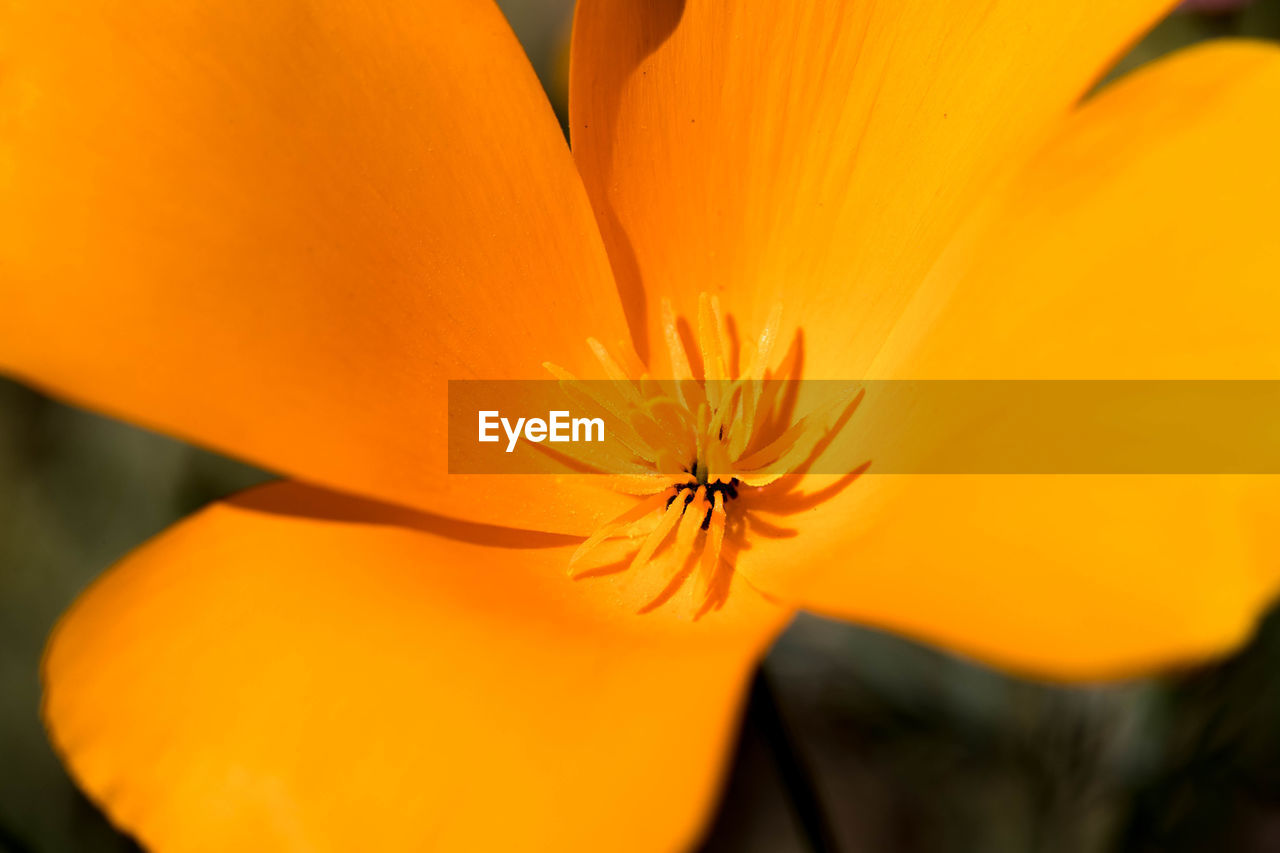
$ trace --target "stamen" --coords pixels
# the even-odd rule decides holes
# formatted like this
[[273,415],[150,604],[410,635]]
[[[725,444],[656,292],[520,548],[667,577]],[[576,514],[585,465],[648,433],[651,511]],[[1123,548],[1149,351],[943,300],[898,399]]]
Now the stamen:
[[[590,535],[569,558],[570,575],[607,540],[627,536],[639,542],[626,570],[645,573],[674,531],[668,582],[695,559],[692,593],[698,612],[710,606],[717,576],[724,569],[729,508],[743,490],[761,490],[806,463],[841,413],[860,401],[861,395],[842,395],[790,424],[782,419],[777,382],[767,382],[781,327],[782,305],[773,306],[757,338],[732,352],[719,299],[704,293],[698,297],[696,345],[702,360],[702,378],[696,377],[670,301],[662,300],[660,322],[672,373],[671,382],[650,380],[628,349],[622,348],[627,369],[594,337],[587,342],[609,383],[587,383],[551,363],[545,366],[570,394],[614,416],[613,436],[632,457],[621,469],[636,473],[618,473],[609,481],[615,491],[639,497],[635,505]],[[646,612],[658,604],[648,601],[640,610]],[[749,525],[734,525],[733,531],[747,530]]]
[[706,503],[706,485],[699,485],[686,505],[681,523],[677,533],[677,550],[682,553],[687,553],[692,547],[701,527],[701,518],[703,514],[703,508]]
[[744,383],[742,391],[744,419],[741,430],[735,431],[734,437],[731,443],[730,455],[736,458],[741,456],[750,445],[755,432],[756,422],[756,415],[760,407],[761,384],[765,378],[781,321],[782,309],[781,303],[775,303],[761,333],[748,370],[744,371],[751,381]]
[[662,317],[664,337],[667,347],[674,379],[677,383],[677,388],[681,388],[684,383],[693,380],[694,376],[683,343],[680,338],[675,315],[669,299],[663,298],[662,303]]
[[834,398],[821,408],[802,418],[776,440],[750,457],[740,460],[739,465],[747,471],[755,471],[766,467],[777,468],[793,467],[785,464],[784,460],[797,464],[803,460],[791,458],[802,454],[806,457],[813,447],[826,433],[829,427],[827,421],[835,412],[861,402],[864,392],[860,390],[851,401],[841,397]]
[[630,564],[630,569],[635,570],[648,564],[659,546],[675,526],[680,519],[685,510],[685,504],[678,501],[669,501],[659,524],[646,538]]
[[713,299],[703,292],[699,300],[699,341],[707,387],[708,401],[715,410],[720,407],[721,383],[726,377],[727,372],[720,333],[718,312],[713,306]]
[[759,380],[764,378],[781,323],[782,309],[782,303],[775,303],[761,332],[749,375],[752,379]]
[[620,475],[613,477],[610,483],[613,490],[625,494],[644,496],[670,491],[674,487],[697,482],[692,474],[687,472],[677,475],[646,474],[642,475]]
[[569,561],[570,575],[578,564],[601,544],[623,529],[645,518],[664,505],[668,497],[665,491],[638,503],[596,531],[577,548]]
[[701,603],[706,601],[719,568],[726,524],[726,517],[723,492],[716,492],[713,508],[707,513],[707,520],[703,526],[707,531],[707,540],[703,549],[701,569],[695,589],[695,599]]

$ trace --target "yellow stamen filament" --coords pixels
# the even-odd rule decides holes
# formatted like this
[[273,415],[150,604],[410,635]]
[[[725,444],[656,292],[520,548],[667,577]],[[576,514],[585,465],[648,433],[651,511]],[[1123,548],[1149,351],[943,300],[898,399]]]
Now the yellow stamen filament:
[[659,547],[680,520],[684,511],[684,506],[681,497],[677,496],[666,508],[657,527],[650,532],[633,558],[629,568],[633,570],[647,565]]
[[677,389],[682,403],[687,403],[684,397],[684,384],[695,379],[683,344],[679,336],[678,327],[672,306],[668,299],[664,299],[662,303],[662,316],[664,336],[668,351],[673,377],[677,384]]
[[[685,508],[682,520],[677,533],[677,553],[686,553],[692,549],[700,529],[706,506],[706,485],[699,485],[696,490],[692,499]],[[677,502],[682,499],[677,496]]]
[[719,568],[726,524],[723,493],[717,492],[711,514],[707,535],[707,540],[702,553],[702,562],[694,597],[701,603],[706,600]]
[[640,498],[635,505],[599,529],[580,545],[569,561],[570,575],[579,575],[583,562],[606,541],[624,536],[638,542],[627,571],[645,572],[674,531],[671,579],[696,556],[700,557],[692,575],[694,604],[708,608],[724,564],[729,516],[727,501],[739,496],[739,489],[763,489],[804,465],[844,412],[856,405],[861,395],[842,395],[793,422],[779,406],[779,382],[770,382],[770,363],[778,346],[783,308],[774,306],[757,338],[733,353],[719,298],[701,293],[696,310],[697,346],[703,377],[697,380],[670,301],[661,304],[661,325],[673,379],[656,382],[641,372],[639,359],[625,349],[619,361],[597,339],[587,342],[608,382],[584,382],[559,366],[545,365],[572,397],[612,416],[611,435],[632,458],[611,479],[613,490]]
[[708,383],[706,389],[708,401],[714,409],[720,408],[721,383],[726,377],[727,371],[723,355],[722,339],[720,333],[718,313],[714,310],[712,300],[707,294],[702,293],[699,300],[699,340],[705,377]]
[[610,485],[613,490],[625,494],[645,496],[663,492],[679,485],[697,482],[691,472],[678,475],[663,476],[659,475],[619,475],[611,479]]
[[577,548],[569,561],[569,568],[571,575],[577,565],[601,544],[622,530],[643,519],[666,503],[668,492],[674,496],[675,489],[667,489],[638,503],[596,531]]

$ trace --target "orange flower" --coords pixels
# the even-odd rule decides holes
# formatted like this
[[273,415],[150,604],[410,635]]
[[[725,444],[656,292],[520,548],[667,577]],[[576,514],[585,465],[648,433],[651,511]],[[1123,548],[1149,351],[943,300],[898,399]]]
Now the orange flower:
[[[574,548],[637,501],[590,478],[445,477],[445,382],[451,378],[541,378],[544,361],[586,378],[603,374],[585,339],[632,339],[654,373],[671,372],[661,306],[696,324],[699,293],[714,293],[739,330],[763,330],[780,301],[779,341],[803,339],[805,378],[1280,378],[1276,288],[1280,51],[1258,43],[1210,45],[1163,61],[1081,103],[1109,61],[1174,4],[1170,0],[802,3],[653,0],[583,0],[575,23],[571,93],[572,155],[517,43],[494,7],[483,0],[166,3],[9,2],[0,15],[0,364],[15,375],[72,400],[223,450],[297,478],[216,504],[139,550],[99,581],[65,617],[48,650],[46,720],[71,772],[117,823],[157,850],[671,849],[692,842],[708,814],[746,675],[797,606],[918,635],[1007,667],[1063,678],[1116,675],[1226,651],[1243,637],[1277,586],[1277,487],[1268,477],[866,477],[842,489],[813,478],[787,482],[774,509],[746,527],[716,608],[690,619],[695,583],[639,614],[636,570],[565,575]],[[726,518],[746,518],[749,497],[720,496]]]

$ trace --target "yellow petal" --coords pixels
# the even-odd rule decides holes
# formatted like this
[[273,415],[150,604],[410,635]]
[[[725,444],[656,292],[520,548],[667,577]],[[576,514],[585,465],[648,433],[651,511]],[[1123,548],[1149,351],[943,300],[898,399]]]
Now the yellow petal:
[[[596,224],[556,120],[516,40],[492,3],[467,0],[357,4],[334,2],[51,2],[4,4],[0,23],[0,368],[62,396],[311,481],[436,510],[452,502],[444,473],[446,378],[543,378],[547,359],[590,375],[589,334],[611,339],[626,332]],[[493,520],[534,524],[542,503],[526,494]]]
[[1076,0],[931,0],[801,3],[766,0],[583,0],[577,9],[571,70],[570,123],[574,154],[598,215],[631,322],[656,363],[665,359],[658,317],[665,297],[685,319],[697,318],[697,294],[717,291],[740,331],[763,328],[775,303],[784,302],[781,349],[802,329],[806,377],[861,377],[908,299],[971,204],[999,172],[1022,160],[1123,49],[1174,3],[1166,0],[1083,3]]
[[1280,175],[1272,161],[1280,139],[1280,47],[1261,43],[1224,41],[1176,54],[1110,86],[1071,117],[1006,190],[991,197],[933,271],[879,358],[877,375],[916,378],[991,378],[1280,379],[1280,349],[1274,321],[1280,310],[1280,241],[1276,240]]
[[494,533],[287,485],[270,486],[200,513],[138,551],[94,585],[59,624],[47,654],[45,716],[58,749],[80,783],[117,823],[153,851],[300,850],[679,850],[692,844],[712,803],[746,676],[785,614],[748,595],[698,622],[620,613],[609,603],[608,585],[571,582],[563,572],[571,547],[544,535]]
[[[1073,116],[1008,190],[989,200],[980,222],[940,263],[882,358],[883,375],[913,378],[1280,378],[1278,209],[1280,178],[1273,161],[1280,144],[1280,50],[1267,45],[1210,46],[1169,59],[1109,89]],[[806,598],[815,609],[906,632],[1012,667],[1063,678],[1120,675],[1228,651],[1246,636],[1280,583],[1280,480],[1267,476],[868,477],[841,498],[848,558],[837,560],[837,537],[818,534],[831,565]],[[974,424],[999,414],[975,409]]]

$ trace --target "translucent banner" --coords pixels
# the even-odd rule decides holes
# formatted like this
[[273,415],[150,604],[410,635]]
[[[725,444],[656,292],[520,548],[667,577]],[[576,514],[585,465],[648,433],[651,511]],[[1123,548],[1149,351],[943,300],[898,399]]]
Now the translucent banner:
[[946,474],[1280,474],[1280,381],[825,381],[811,380],[657,381],[551,381],[450,381],[449,386],[449,472],[459,474],[669,474],[683,471],[750,472],[755,478],[797,473]]

